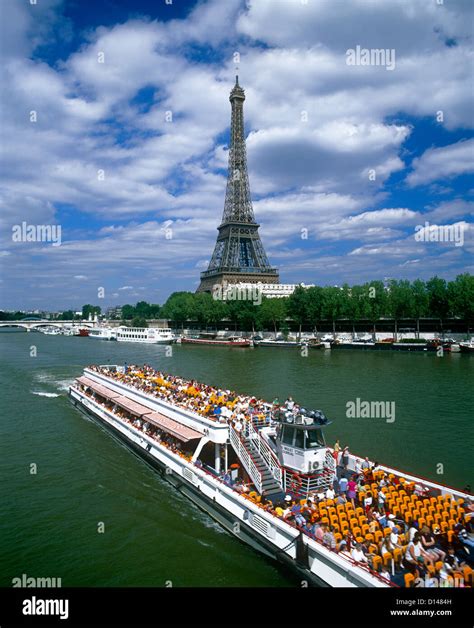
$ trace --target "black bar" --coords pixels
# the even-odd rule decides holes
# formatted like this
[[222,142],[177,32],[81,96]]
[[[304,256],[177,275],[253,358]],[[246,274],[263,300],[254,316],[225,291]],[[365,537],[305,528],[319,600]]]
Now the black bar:
[[[247,588],[60,588],[0,588],[0,627],[42,624],[47,626],[96,625],[166,626],[171,625],[249,625],[264,624],[293,626],[340,625],[352,626],[356,624],[383,626],[417,625],[472,626],[472,590],[467,588],[371,589],[341,588],[335,589],[299,586],[294,588],[251,589]],[[42,610],[40,600],[68,600],[68,617],[63,619],[54,615],[23,615],[23,609],[27,610],[28,600],[35,600],[35,608]]]

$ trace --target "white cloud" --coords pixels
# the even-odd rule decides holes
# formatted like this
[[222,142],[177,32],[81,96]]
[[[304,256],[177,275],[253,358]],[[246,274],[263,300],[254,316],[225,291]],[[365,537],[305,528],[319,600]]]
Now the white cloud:
[[418,158],[413,161],[413,171],[408,175],[407,179],[408,185],[415,186],[425,184],[433,181],[449,179],[464,174],[474,172],[474,140],[464,140],[451,145],[429,149]]

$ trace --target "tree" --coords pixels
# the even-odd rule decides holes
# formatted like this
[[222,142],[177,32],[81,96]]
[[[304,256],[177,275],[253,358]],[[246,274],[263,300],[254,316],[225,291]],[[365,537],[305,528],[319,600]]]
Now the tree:
[[71,310],[67,310],[62,312],[59,318],[62,320],[74,320],[75,316],[75,313]]
[[419,338],[419,319],[427,315],[429,308],[429,295],[427,291],[425,282],[418,279],[411,284],[412,292],[412,310],[413,314],[416,319],[417,328],[416,337]]
[[330,319],[332,322],[333,330],[333,334],[335,334],[335,320],[340,317],[341,314],[343,297],[341,289],[337,287],[325,287],[323,290],[322,317]]
[[373,325],[373,336],[375,341],[376,335],[376,322],[388,314],[388,294],[382,281],[374,281],[364,285],[364,291],[366,291],[368,295],[368,318]]
[[101,307],[99,306],[94,306],[89,304],[82,306],[82,318],[84,319],[88,319],[90,313],[93,318],[94,318],[97,313],[98,316],[101,312]]
[[457,317],[466,319],[469,332],[469,323],[474,320],[474,276],[467,273],[456,276],[455,281],[448,283],[448,300],[450,304],[450,308],[455,316]]
[[125,320],[129,320],[133,319],[136,315],[136,311],[134,306],[127,304],[123,306],[122,307],[122,318]]
[[398,320],[401,318],[406,318],[413,315],[414,305],[414,297],[409,280],[403,280],[397,281],[392,279],[389,283],[389,306],[391,314],[395,320],[395,339],[396,341],[398,330]]
[[133,318],[131,322],[131,327],[145,328],[149,326],[145,318],[136,316],[138,317]]
[[205,292],[194,294],[193,298],[193,302],[191,314],[192,318],[196,320],[199,323],[200,327],[207,327],[215,318],[215,306],[214,308],[215,301],[209,293]]
[[323,288],[317,286],[306,289],[306,306],[307,318],[309,322],[313,325],[315,333],[317,331],[317,323],[321,320],[322,316],[323,298]]
[[172,293],[164,305],[161,309],[161,316],[170,319],[177,327],[180,326],[184,329],[184,325],[192,316],[194,305],[194,294],[182,291],[184,292],[178,292]]
[[299,325],[298,341],[301,339],[302,324],[304,323],[307,317],[308,302],[307,291],[308,290],[298,285],[288,299],[287,308],[288,316]]
[[275,336],[276,339],[277,335],[277,326],[281,324],[285,320],[287,313],[287,298],[275,298],[269,299],[264,297],[261,304],[258,317],[264,326],[273,325]]
[[450,307],[447,283],[444,279],[434,276],[426,284],[428,298],[429,312],[431,316],[437,317],[442,320],[448,316]]

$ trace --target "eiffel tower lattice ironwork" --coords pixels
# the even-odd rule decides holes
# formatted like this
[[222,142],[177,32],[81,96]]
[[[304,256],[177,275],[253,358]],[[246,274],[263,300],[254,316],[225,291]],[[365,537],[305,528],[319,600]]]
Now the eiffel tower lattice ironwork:
[[247,165],[244,126],[243,105],[245,98],[245,92],[239,84],[237,75],[236,82],[229,96],[232,110],[228,174],[224,211],[214,251],[207,270],[201,273],[201,282],[197,292],[212,291],[215,285],[238,283],[279,283],[278,271],[270,265],[258,232],[259,224],[255,221],[250,192]]

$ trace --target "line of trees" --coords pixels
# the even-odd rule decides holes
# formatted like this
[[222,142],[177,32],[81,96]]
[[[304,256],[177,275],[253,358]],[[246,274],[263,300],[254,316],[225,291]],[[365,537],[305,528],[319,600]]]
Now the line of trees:
[[[261,298],[256,302],[249,300],[217,300],[207,293],[174,292],[162,306],[141,301],[134,305],[123,305],[121,318],[122,322],[138,326],[146,326],[146,320],[161,318],[170,320],[175,327],[185,327],[188,321],[196,322],[201,327],[216,326],[223,321],[229,321],[235,329],[250,331],[268,329],[285,331],[289,321],[301,328],[308,325],[316,331],[321,321],[332,321],[333,330],[338,320],[377,322],[382,318],[416,320],[419,329],[419,318],[434,318],[442,320],[449,318],[459,318],[471,324],[474,319],[474,276],[465,272],[452,281],[447,281],[436,276],[427,281],[390,280],[386,285],[381,281],[373,281],[360,285],[336,287],[332,286],[306,288],[298,287],[290,297],[274,299]],[[24,313],[0,312],[0,320],[17,320],[24,317]],[[100,314],[100,307],[87,304],[82,309],[83,317],[87,318],[89,314]],[[61,315],[64,320],[73,318],[68,310]]]
[[172,294],[161,309],[160,316],[170,320],[178,327],[183,327],[187,321],[195,321],[202,327],[216,325],[223,320],[228,320],[238,328],[244,330],[269,329],[285,331],[288,318],[300,327],[308,323],[316,332],[320,321],[332,321],[334,331],[336,321],[343,319],[355,323],[361,320],[375,323],[384,317],[397,320],[407,318],[416,320],[418,331],[420,318],[458,318],[468,321],[474,321],[474,276],[466,273],[449,282],[439,277],[434,277],[428,281],[390,280],[387,285],[380,281],[374,281],[361,285],[334,287],[327,287],[297,288],[290,297],[275,299],[262,298],[260,305],[248,300],[220,301],[205,293],[176,292]]

